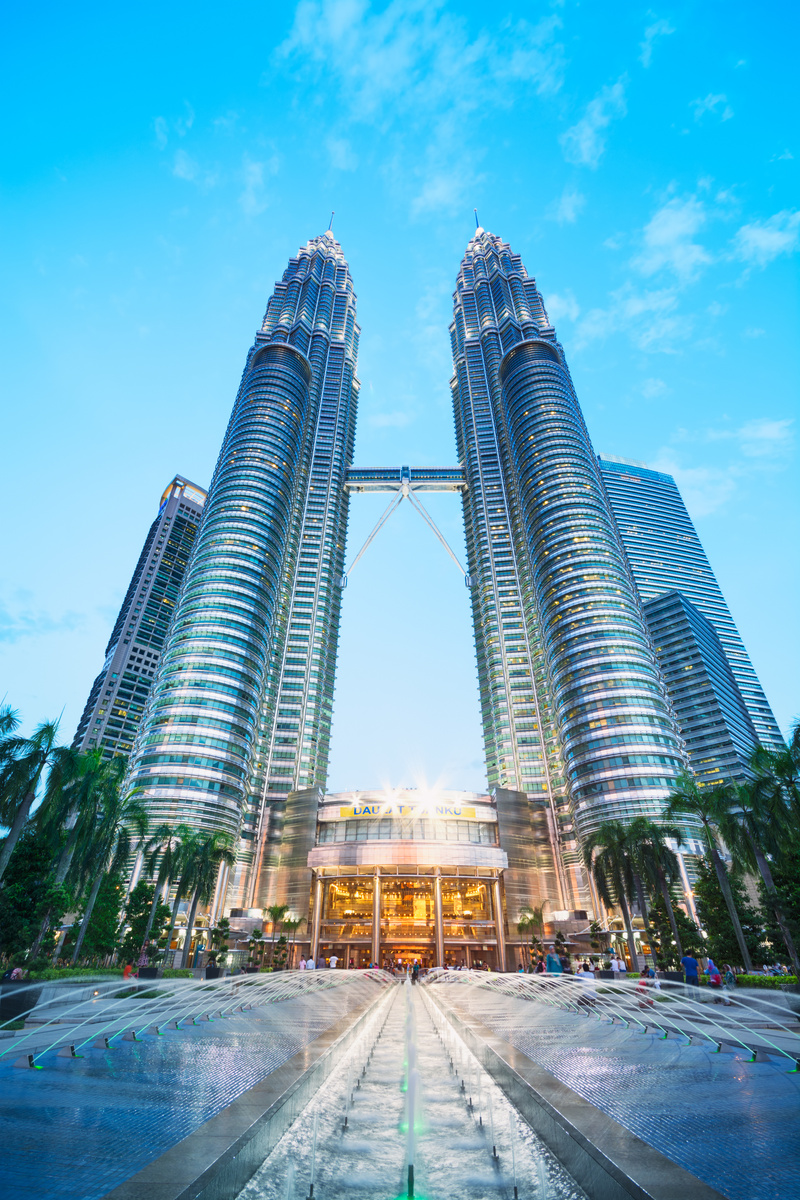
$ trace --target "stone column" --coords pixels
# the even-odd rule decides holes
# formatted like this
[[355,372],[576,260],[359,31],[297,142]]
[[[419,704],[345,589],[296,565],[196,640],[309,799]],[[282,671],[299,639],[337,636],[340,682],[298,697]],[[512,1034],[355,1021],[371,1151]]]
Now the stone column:
[[376,866],[373,879],[373,912],[372,935],[372,950],[371,957],[376,966],[380,967],[380,955],[381,951],[380,942],[381,893],[381,887],[380,868]]
[[496,940],[498,967],[498,971],[506,972],[506,956],[501,886],[499,877],[493,881],[493,900],[496,934]]
[[316,875],[314,886],[314,900],[313,921],[311,941],[311,956],[315,964],[318,956],[318,952],[320,936],[321,914],[323,898],[323,881],[321,875]]
[[434,910],[435,932],[435,945],[436,965],[444,968],[444,938],[443,923],[441,877],[440,868],[436,868],[434,883]]

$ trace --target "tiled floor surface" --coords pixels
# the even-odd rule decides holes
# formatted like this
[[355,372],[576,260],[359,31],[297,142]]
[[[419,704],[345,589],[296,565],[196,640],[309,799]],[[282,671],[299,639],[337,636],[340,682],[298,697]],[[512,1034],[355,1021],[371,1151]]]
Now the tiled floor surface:
[[498,997],[482,990],[460,991],[451,998],[550,1073],[672,1159],[734,1200],[780,1200],[800,1194],[800,1074],[790,1074],[786,1062],[748,1063],[743,1056],[683,1045],[676,1039],[664,1040],[529,1002]]
[[347,1012],[349,988],[280,1003],[228,1019],[119,1045],[111,1051],[89,1050],[80,1061],[47,1056],[42,1071],[0,1067],[0,1195],[39,1200],[60,1197],[72,1200],[96,1200],[191,1132],[307,1044]]

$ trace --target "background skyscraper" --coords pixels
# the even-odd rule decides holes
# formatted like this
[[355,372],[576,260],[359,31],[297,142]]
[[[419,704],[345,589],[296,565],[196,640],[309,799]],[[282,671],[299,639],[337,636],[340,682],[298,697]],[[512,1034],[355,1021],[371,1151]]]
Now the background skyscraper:
[[748,761],[758,742],[756,733],[714,627],[681,592],[670,592],[645,603],[644,611],[659,662],[687,750],[690,765],[700,786],[730,781],[743,782],[750,774]]
[[92,687],[73,742],[73,747],[84,751],[102,745],[107,755],[130,752],[156,670],[202,514],[207,492],[180,476],[176,476],[162,494],[158,513],[149,531],[106,649],[106,660]]
[[455,373],[452,384],[458,448],[468,482],[464,505],[486,756],[490,784],[526,792],[532,800],[548,804],[551,838],[549,861],[540,862],[542,894],[566,909],[582,907],[589,896],[579,843],[604,819],[660,814],[673,782],[686,763],[674,720],[563,353],[536,286],[518,257],[498,238],[479,229],[469,244],[458,275],[451,335]]
[[759,739],[768,748],[782,748],[784,744],[779,728],[673,477],[632,462],[607,456],[599,458],[606,489],[638,591],[644,603],[673,590],[680,592],[710,621],[719,638]]
[[250,351],[208,495],[205,514],[134,751],[130,775],[145,797],[152,820],[229,833],[238,845],[237,867],[231,896],[247,903],[255,886],[255,851],[262,855],[270,837],[269,800],[285,799],[286,792],[326,768],[347,498],[341,483],[352,448],[356,392],[357,331],[354,294],[346,262],[331,232],[310,241],[289,265],[270,302],[263,324]]

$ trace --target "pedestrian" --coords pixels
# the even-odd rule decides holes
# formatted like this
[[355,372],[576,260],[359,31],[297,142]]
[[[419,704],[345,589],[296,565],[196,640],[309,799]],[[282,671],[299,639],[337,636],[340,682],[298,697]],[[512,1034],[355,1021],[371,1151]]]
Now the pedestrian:
[[133,972],[133,960],[128,960],[125,965],[123,972],[123,979],[126,980],[130,978]]
[[523,974],[525,973],[525,969],[523,964],[521,963],[518,969],[518,974]]
[[559,955],[559,960],[564,974],[572,974],[569,956],[566,954]]
[[563,973],[563,969],[559,958],[553,953],[547,953],[545,973],[559,975]]
[[316,966],[314,958],[310,955],[306,963],[306,970],[315,970]]
[[328,962],[330,969],[336,969],[338,965],[338,957],[336,954],[332,954],[329,959]]
[[699,965],[697,960],[694,956],[687,952],[680,961],[684,969],[686,986],[699,987]]
[[616,969],[618,974],[622,976],[627,974],[627,964],[625,960],[619,955],[616,960]]
[[581,985],[581,993],[578,1003],[588,1007],[592,1006],[596,1003],[597,993],[597,984],[595,974],[591,966],[588,962],[584,961],[577,970],[576,975]]
[[715,992],[714,999],[714,1003],[722,1003],[721,990],[722,992],[722,976],[712,958],[709,957],[706,969],[704,973],[708,975],[710,988]]
[[307,965],[306,960],[304,955],[301,956],[299,963],[299,970],[303,971],[307,969]]
[[730,964],[724,965],[723,992],[723,1004],[729,1007],[731,1003],[730,992],[736,989],[736,976]]
[[414,960],[411,977],[412,984],[417,984],[419,979],[419,974],[420,968],[418,960]]

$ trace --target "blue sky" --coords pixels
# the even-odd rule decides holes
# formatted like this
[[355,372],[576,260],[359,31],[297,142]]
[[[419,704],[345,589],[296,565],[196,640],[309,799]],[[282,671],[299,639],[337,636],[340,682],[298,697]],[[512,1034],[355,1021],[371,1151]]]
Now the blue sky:
[[[200,3],[15,7],[7,12],[0,78],[6,117],[2,155],[3,527],[0,563],[0,690],[23,712],[26,726],[62,711],[64,737],[71,738],[159,495],[175,471],[208,483],[250,342],[273,285],[297,246],[326,227],[331,209],[359,296],[361,401],[355,462],[362,465],[451,463],[455,452],[448,388],[451,293],[476,206],[483,225],[511,242],[536,277],[563,342],[597,451],[640,459],[675,474],[782,727],[798,714],[797,253],[800,237],[795,6],[779,2],[763,22],[743,2],[639,5],[396,2],[372,6],[360,0],[222,6]],[[333,788],[431,780],[478,789],[485,785],[467,592],[452,564],[409,506],[404,506],[351,576],[344,609],[330,784]],[[464,554],[458,501],[438,496],[430,506],[457,551]],[[350,547],[355,551],[378,513],[381,497],[353,500]]]

